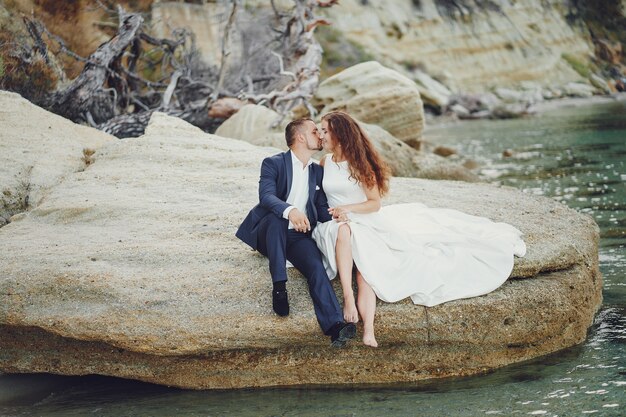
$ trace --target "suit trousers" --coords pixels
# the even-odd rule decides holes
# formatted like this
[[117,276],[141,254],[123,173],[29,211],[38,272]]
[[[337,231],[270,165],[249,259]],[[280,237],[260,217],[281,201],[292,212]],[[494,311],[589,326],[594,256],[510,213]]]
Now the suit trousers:
[[288,220],[269,214],[260,221],[258,228],[258,235],[257,250],[269,259],[269,268],[273,282],[286,281],[287,275],[286,260],[292,263],[295,268],[302,273],[307,280],[310,295],[312,299],[317,319],[322,330],[327,334],[331,327],[338,322],[343,322],[342,312],[331,284],[322,262],[321,254],[315,242],[311,236],[311,232],[303,233],[288,228]]

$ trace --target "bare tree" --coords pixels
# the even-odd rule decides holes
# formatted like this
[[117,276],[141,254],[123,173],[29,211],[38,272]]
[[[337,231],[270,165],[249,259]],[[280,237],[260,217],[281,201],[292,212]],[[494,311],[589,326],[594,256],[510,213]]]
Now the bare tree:
[[[153,111],[161,111],[184,119],[206,130],[215,129],[224,119],[209,116],[209,110],[223,98],[238,98],[243,101],[263,104],[275,110],[284,118],[300,105],[312,115],[315,111],[309,102],[318,86],[322,49],[313,34],[316,26],[328,23],[315,17],[315,8],[332,6],[337,1],[295,0],[291,11],[278,11],[272,2],[272,10],[249,11],[241,7],[240,0],[232,0],[227,3],[229,11],[222,38],[222,55],[220,64],[212,66],[202,62],[196,49],[194,35],[185,29],[174,30],[172,39],[161,39],[151,36],[146,30],[143,17],[139,14],[126,12],[120,5],[115,11],[98,0],[94,0],[107,11],[114,14],[118,21],[117,33],[87,58],[82,58],[67,48],[61,38],[50,33],[43,24],[33,18],[24,18],[38,51],[45,57],[49,54],[44,38],[59,46],[60,51],[86,63],[79,76],[64,87],[50,95],[45,102],[46,108],[76,122],[89,124],[119,137],[130,137],[142,134]],[[160,57],[158,77],[149,79],[142,75],[141,68],[155,64],[147,61],[154,56]]]

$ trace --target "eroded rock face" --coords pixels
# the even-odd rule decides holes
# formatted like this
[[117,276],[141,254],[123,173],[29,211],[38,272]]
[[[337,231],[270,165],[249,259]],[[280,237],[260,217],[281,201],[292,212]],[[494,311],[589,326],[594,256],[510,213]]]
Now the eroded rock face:
[[256,203],[260,160],[278,151],[204,133],[180,120],[156,113],[143,137],[112,142],[98,150],[96,162],[81,172],[72,173],[48,192],[44,201],[0,230],[0,366],[1,372],[48,372],[73,375],[94,374],[110,375],[188,388],[226,388],[302,384],[414,381],[427,378],[472,374],[549,353],[582,342],[602,297],[597,255],[598,229],[592,219],[549,199],[527,195],[512,189],[481,184],[401,178],[393,178],[388,203],[416,201],[439,207],[449,207],[511,223],[524,232],[528,255],[516,261],[512,279],[488,295],[427,308],[411,304],[409,299],[393,304],[379,303],[377,317],[379,350],[368,349],[356,341],[344,350],[333,350],[319,330],[304,280],[296,271],[290,270],[291,315],[286,319],[275,316],[271,309],[271,285],[267,261],[233,236],[245,213]]
[[496,86],[510,86],[525,80],[539,80],[547,85],[581,80],[580,76],[560,57],[564,53],[586,56],[593,55],[593,45],[586,30],[578,25],[569,25],[567,16],[570,11],[560,0],[529,0],[522,2],[479,2],[475,1],[447,2],[436,0],[399,0],[391,2],[370,0],[366,6],[359,0],[342,0],[339,4],[323,10],[335,29],[350,40],[366,49],[377,61],[412,78],[423,70],[446,80],[444,84],[455,92],[481,92]]
[[342,110],[363,122],[380,126],[397,138],[417,149],[422,138],[422,132],[424,128],[424,120],[423,107],[419,91],[415,83],[396,71],[386,68],[377,62],[371,61],[353,66],[327,79],[321,83],[313,100],[314,106],[319,107],[322,114],[334,110]]
[[31,207],[37,206],[49,189],[71,173],[84,170],[87,165],[98,158],[97,151],[104,145],[117,141],[115,137],[91,128],[77,125],[61,117],[48,112],[34,105],[17,94],[0,90],[0,226],[9,221],[11,216]]

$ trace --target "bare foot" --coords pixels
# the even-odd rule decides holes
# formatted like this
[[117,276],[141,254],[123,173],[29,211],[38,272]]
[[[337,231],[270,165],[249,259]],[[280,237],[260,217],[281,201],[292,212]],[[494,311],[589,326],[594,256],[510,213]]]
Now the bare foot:
[[349,323],[357,323],[359,318],[358,311],[354,299],[350,300],[344,300],[344,305],[343,310],[344,316],[344,320]]
[[363,341],[364,345],[372,347],[378,347],[378,344],[375,338],[373,326],[364,325],[364,329],[363,336]]
[[373,334],[370,334],[364,333],[363,340],[364,345],[372,347],[378,347],[378,344]]

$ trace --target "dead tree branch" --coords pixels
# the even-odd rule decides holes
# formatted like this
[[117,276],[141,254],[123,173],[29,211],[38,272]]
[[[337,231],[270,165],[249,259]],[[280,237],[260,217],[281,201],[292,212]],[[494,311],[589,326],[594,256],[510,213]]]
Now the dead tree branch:
[[[277,111],[282,119],[289,116],[297,107],[304,107],[312,116],[316,112],[309,102],[319,83],[319,70],[323,51],[313,34],[317,26],[328,24],[327,20],[316,18],[314,12],[317,7],[330,7],[338,1],[294,0],[294,7],[289,11],[279,11],[272,0],[272,10],[263,15],[253,15],[241,5],[241,0],[229,1],[228,17],[223,27],[221,63],[202,63],[195,48],[195,35],[187,30],[177,29],[172,32],[172,38],[156,38],[145,31],[143,17],[137,13],[128,13],[118,5],[115,11],[110,0],[95,0],[98,8],[106,11],[111,18],[118,18],[117,33],[87,58],[81,57],[70,50],[61,38],[51,33],[36,20],[25,20],[37,49],[45,59],[50,53],[45,41],[57,44],[59,52],[86,63],[80,75],[60,90],[50,95],[46,101],[46,108],[76,122],[88,123],[119,137],[137,136],[143,132],[151,114],[155,111],[162,111],[184,119],[204,129],[212,130],[223,121],[212,117],[229,117],[233,110],[222,110],[223,101],[210,113],[211,106],[219,100],[238,97],[241,101],[227,102],[235,106],[248,102],[263,104]],[[111,25],[107,21],[98,23]]]

